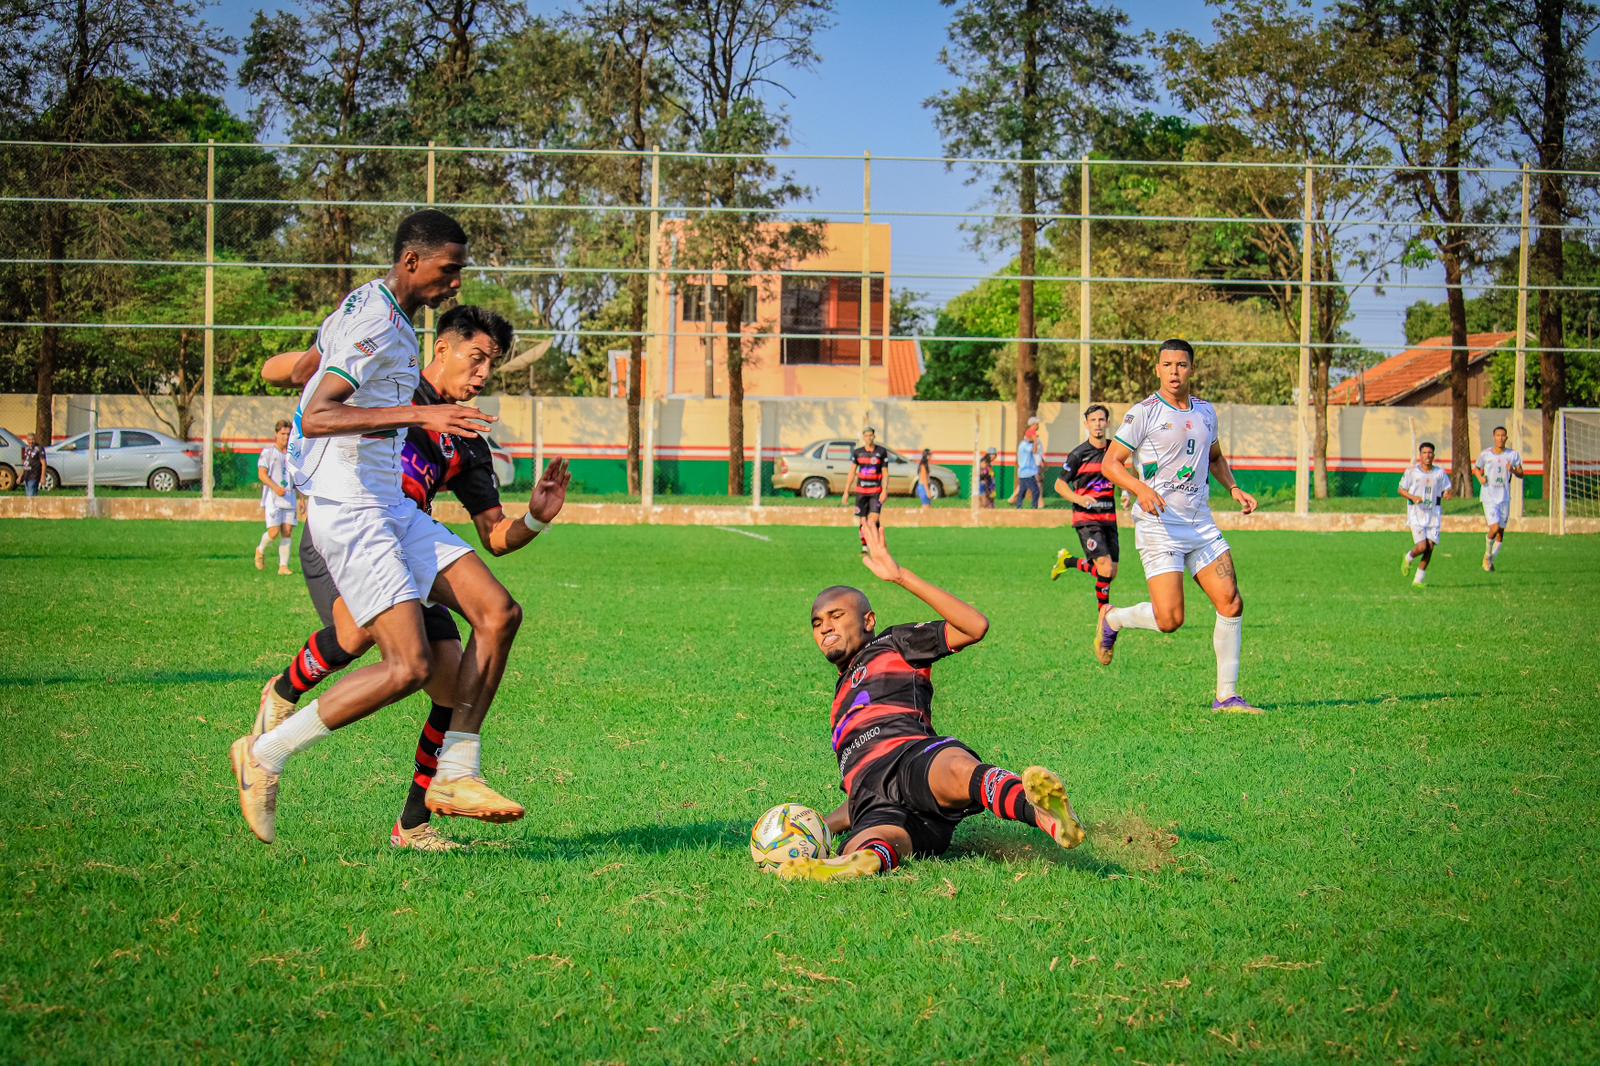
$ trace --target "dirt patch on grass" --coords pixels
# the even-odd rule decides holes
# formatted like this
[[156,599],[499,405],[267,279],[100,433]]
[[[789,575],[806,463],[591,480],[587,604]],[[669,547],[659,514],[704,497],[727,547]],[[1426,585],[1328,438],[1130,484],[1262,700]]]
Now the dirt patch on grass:
[[1179,842],[1175,823],[1159,826],[1138,814],[1124,813],[1088,826],[1088,841],[1097,857],[1122,866],[1132,872],[1156,873],[1180,863],[1175,849]]

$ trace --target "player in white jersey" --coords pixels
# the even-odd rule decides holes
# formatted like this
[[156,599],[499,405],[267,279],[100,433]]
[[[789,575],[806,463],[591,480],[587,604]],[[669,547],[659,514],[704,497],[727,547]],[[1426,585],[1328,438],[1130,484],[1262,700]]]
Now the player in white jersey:
[[294,526],[297,520],[296,506],[298,497],[288,473],[286,452],[292,427],[289,421],[281,420],[276,423],[274,443],[263,449],[258,460],[258,479],[263,487],[261,496],[266,528],[255,552],[255,568],[264,570],[266,549],[273,540],[279,540],[279,575],[290,575],[289,558]]
[[307,525],[356,624],[366,629],[380,649],[381,661],[346,675],[324,694],[270,730],[237,739],[230,751],[242,812],[257,838],[273,841],[279,778],[287,760],[341,728],[425,686],[433,668],[421,610],[424,599],[441,602],[467,619],[473,630],[455,681],[456,705],[451,731],[446,733],[428,803],[434,811],[502,822],[521,817],[524,808],[490,789],[480,776],[478,731],[500,680],[522,610],[463,541],[416,506],[402,489],[401,450],[407,426],[474,439],[487,431],[493,417],[467,405],[414,405],[420,373],[418,340],[410,319],[421,306],[436,307],[459,290],[467,236],[456,222],[440,212],[426,209],[403,219],[394,241],[394,265],[385,278],[357,288],[324,322],[316,341],[322,360],[303,393],[288,451],[291,474],[307,500]]
[[[1243,604],[1229,546],[1214,523],[1209,504],[1209,480],[1212,475],[1227,489],[1246,515],[1256,510],[1256,500],[1238,486],[1219,444],[1215,408],[1190,393],[1189,380],[1194,364],[1193,347],[1181,339],[1162,342],[1157,365],[1159,391],[1131,409],[1113,438],[1101,466],[1105,478],[1132,495],[1136,543],[1146,575],[1151,600],[1128,607],[1101,606],[1094,651],[1102,665],[1110,665],[1119,632],[1128,628],[1174,632],[1184,623],[1184,573],[1189,572],[1217,609],[1212,642],[1218,665],[1214,712],[1260,714],[1237,691],[1242,639]],[[1138,476],[1127,465],[1134,459]]]
[[1408,501],[1407,519],[1414,543],[1402,559],[1402,576],[1409,574],[1412,563],[1417,562],[1417,572],[1412,582],[1415,587],[1423,587],[1433,550],[1439,542],[1442,520],[1441,500],[1451,489],[1451,478],[1442,467],[1434,466],[1435,446],[1430,442],[1423,442],[1418,448],[1418,460],[1403,473],[1398,493]]
[[1524,477],[1521,455],[1516,450],[1506,448],[1508,435],[1504,426],[1493,429],[1493,447],[1482,452],[1473,468],[1473,473],[1481,483],[1481,500],[1487,525],[1486,548],[1482,564],[1485,571],[1494,572],[1496,559],[1503,546],[1505,527],[1509,519],[1511,477]]

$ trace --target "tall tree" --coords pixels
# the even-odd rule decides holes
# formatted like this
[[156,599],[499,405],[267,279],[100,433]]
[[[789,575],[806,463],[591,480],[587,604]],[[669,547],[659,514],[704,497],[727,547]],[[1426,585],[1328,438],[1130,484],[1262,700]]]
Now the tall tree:
[[[1360,0],[1344,5],[1339,13],[1350,29],[1353,41],[1381,61],[1377,74],[1382,91],[1371,97],[1372,119],[1384,129],[1407,169],[1397,171],[1395,181],[1425,224],[1421,231],[1444,267],[1451,342],[1451,456],[1457,470],[1472,456],[1468,402],[1469,359],[1465,275],[1493,253],[1493,237],[1466,224],[1486,216],[1493,192],[1485,176],[1462,169],[1488,163],[1501,143],[1506,105],[1487,58],[1495,5],[1465,0]],[[1451,492],[1464,498],[1472,493],[1471,477],[1456,477]]]
[[[1574,134],[1582,134],[1592,154],[1600,118],[1600,88],[1586,50],[1600,23],[1600,9],[1585,0],[1510,0],[1494,41],[1494,65],[1514,103],[1511,116],[1536,168],[1534,210],[1537,235],[1530,257],[1530,283],[1541,286],[1565,285],[1566,273],[1563,226],[1572,216],[1573,178],[1564,172],[1575,163]],[[1543,462],[1548,471],[1556,411],[1567,402],[1567,365],[1562,292],[1545,289],[1538,293],[1538,330],[1540,393],[1543,427]]]
[[[949,30],[950,43],[940,53],[941,62],[961,83],[928,99],[947,154],[957,156],[999,156],[1015,158],[1019,164],[987,171],[993,197],[1016,212],[1015,224],[980,230],[980,240],[1015,233],[1020,251],[1018,289],[1016,399],[1019,426],[1035,413],[1042,393],[1034,339],[1038,335],[1034,301],[1040,214],[1059,210],[1069,171],[1035,162],[1086,155],[1098,130],[1123,116],[1129,101],[1148,97],[1147,78],[1138,63],[1140,45],[1126,30],[1129,18],[1118,9],[1087,0],[964,0],[955,11]],[[948,7],[956,7],[958,0],[941,0]]]
[[[204,91],[222,84],[222,56],[234,50],[232,42],[202,21],[199,4],[183,0],[6,0],[0,8],[0,98],[7,100],[13,135],[67,144],[40,157],[29,179],[36,194],[63,198],[82,195],[85,188],[119,182],[136,176],[138,157],[133,153],[112,153],[79,146],[81,142],[126,140],[125,127],[142,116],[130,107]],[[63,305],[63,261],[80,218],[67,203],[45,204],[37,223],[45,263],[37,317],[42,323],[60,322]],[[53,440],[53,397],[61,341],[60,330],[47,326],[41,332],[36,373],[36,439]]]
[[[680,29],[665,46],[672,70],[686,92],[680,116],[695,148],[710,154],[695,161],[684,188],[691,202],[705,202],[717,210],[705,213],[687,229],[685,249],[688,259],[709,273],[726,272],[725,319],[728,381],[729,493],[736,496],[744,493],[744,367],[745,294],[756,278],[784,268],[821,248],[822,228],[818,223],[770,223],[771,212],[801,198],[806,191],[764,157],[787,144],[788,115],[763,99],[767,91],[788,92],[778,78],[782,73],[809,70],[818,62],[814,38],[831,23],[832,0],[675,0],[667,6]],[[870,309],[870,293],[862,293],[863,315]]]

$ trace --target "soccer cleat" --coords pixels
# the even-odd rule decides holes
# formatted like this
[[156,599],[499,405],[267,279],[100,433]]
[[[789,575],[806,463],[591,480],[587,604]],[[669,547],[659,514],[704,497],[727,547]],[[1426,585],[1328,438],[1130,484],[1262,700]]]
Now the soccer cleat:
[[397,820],[391,832],[390,840],[391,846],[397,849],[407,849],[427,853],[445,853],[465,849],[463,844],[441,836],[429,821],[407,830]]
[[1409,550],[1403,557],[1401,567],[1402,576],[1409,576],[1413,559],[1411,552]]
[[1094,644],[1095,655],[1101,665],[1108,666],[1113,662],[1114,646],[1118,637],[1119,631],[1110,627],[1106,621],[1106,614],[1111,609],[1109,604],[1100,606]]
[[1242,697],[1235,695],[1223,700],[1216,700],[1213,704],[1213,711],[1219,713],[1260,715],[1264,713],[1261,709],[1251,705]]
[[288,566],[284,565],[279,567],[278,574],[281,576],[288,576],[292,574],[291,570]]
[[523,806],[503,796],[487,785],[482,777],[467,776],[446,781],[435,777],[426,792],[425,803],[428,809],[436,814],[465,817],[493,823],[501,823],[519,820],[526,814]]
[[1483,558],[1482,563],[1482,569],[1486,572],[1493,572],[1494,568],[1493,563],[1489,555],[1486,554]]
[[1051,571],[1050,576],[1052,581],[1058,580],[1062,575],[1075,566],[1076,560],[1067,549],[1061,549],[1058,553],[1055,564]]
[[820,882],[844,880],[876,876],[881,870],[881,859],[870,850],[862,850],[834,858],[803,858],[790,860],[779,865],[777,871],[779,878],[785,880],[802,880]]
[[255,568],[258,570],[264,570],[265,566],[264,553],[258,549],[255,553],[254,559],[255,563]]
[[240,807],[247,824],[258,839],[265,843],[272,843],[275,839],[276,805],[280,776],[269,773],[253,758],[253,737],[245,736],[236,740],[230,748],[230,760],[238,787]]
[[1027,801],[1034,807],[1039,828],[1048,834],[1061,848],[1070,849],[1082,844],[1086,834],[1075,814],[1062,782],[1055,773],[1045,767],[1028,767],[1021,776]]
[[257,714],[252,727],[251,737],[258,736],[275,728],[290,717],[297,709],[296,705],[281,697],[276,690],[276,676],[263,687]]

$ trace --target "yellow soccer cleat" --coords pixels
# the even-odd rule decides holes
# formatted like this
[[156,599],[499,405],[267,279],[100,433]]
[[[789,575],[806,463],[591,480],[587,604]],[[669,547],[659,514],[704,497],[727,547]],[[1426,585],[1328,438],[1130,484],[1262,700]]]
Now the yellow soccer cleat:
[[1068,549],[1063,548],[1059,551],[1050,575],[1052,581],[1057,580],[1071,568],[1074,560]]
[[279,576],[288,576],[292,575],[292,570],[287,566],[280,566],[278,572]]
[[255,568],[258,570],[264,570],[265,566],[264,554],[261,550],[257,550],[254,556]]
[[467,776],[446,781],[435,777],[426,792],[425,803],[428,809],[436,814],[465,817],[493,823],[503,823],[519,820],[526,814],[523,806],[495,791],[480,776]]
[[390,842],[392,847],[426,853],[445,853],[464,849],[464,845],[456,841],[443,837],[428,821],[410,829],[405,829],[398,820],[391,831]]
[[777,873],[780,879],[822,882],[845,880],[876,876],[881,870],[881,861],[876,854],[866,849],[835,858],[804,858],[787,861],[778,866]]
[[258,736],[275,728],[295,713],[297,707],[277,693],[275,687],[277,678],[273,677],[263,688],[257,714],[252,727],[251,737]]
[[1077,818],[1061,781],[1057,775],[1046,768],[1036,766],[1027,768],[1022,776],[1026,799],[1036,810],[1039,827],[1054,839],[1059,846],[1068,849],[1074,848],[1084,841],[1086,834]]
[[280,776],[269,773],[253,758],[253,736],[245,736],[236,740],[230,748],[230,761],[237,782],[241,811],[252,832],[264,843],[272,843],[275,839],[276,805]]

